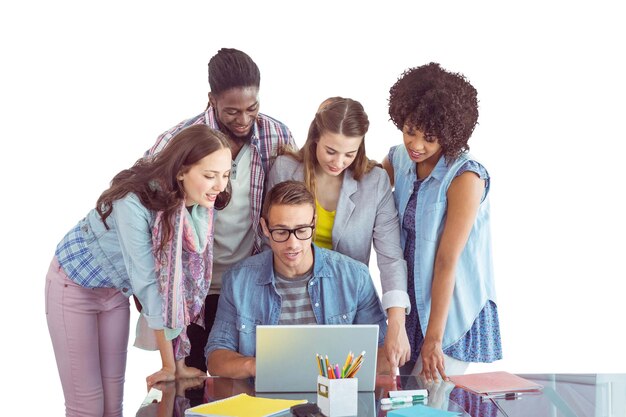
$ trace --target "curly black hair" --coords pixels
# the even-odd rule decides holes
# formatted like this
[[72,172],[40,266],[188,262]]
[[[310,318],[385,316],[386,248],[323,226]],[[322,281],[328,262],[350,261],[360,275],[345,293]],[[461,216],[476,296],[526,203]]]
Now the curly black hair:
[[405,126],[411,131],[416,129],[421,131],[427,136],[436,137],[442,149],[442,153],[447,161],[453,160],[463,152],[469,150],[468,141],[477,123],[478,115],[478,106],[477,91],[462,74],[449,72],[444,69],[437,63],[432,62],[426,65],[411,68],[403,72],[394,85],[390,88],[389,109],[390,118],[398,129],[402,130]]

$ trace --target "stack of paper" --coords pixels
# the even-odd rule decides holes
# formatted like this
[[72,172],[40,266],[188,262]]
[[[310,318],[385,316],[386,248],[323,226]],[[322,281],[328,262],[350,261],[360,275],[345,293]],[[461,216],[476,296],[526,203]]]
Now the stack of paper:
[[265,417],[280,413],[289,410],[291,406],[308,402],[305,400],[295,400],[273,399],[250,396],[246,394],[240,394],[235,396],[190,408],[185,411],[185,416],[190,417]]
[[540,390],[544,386],[507,372],[502,371],[498,372],[481,373],[452,376],[449,378],[457,386],[469,391],[479,394],[489,394],[523,392]]

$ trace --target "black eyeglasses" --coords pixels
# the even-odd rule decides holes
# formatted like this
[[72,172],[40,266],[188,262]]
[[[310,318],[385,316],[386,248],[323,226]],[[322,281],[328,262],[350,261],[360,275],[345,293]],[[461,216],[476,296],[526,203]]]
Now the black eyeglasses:
[[286,229],[282,228],[268,229],[270,233],[271,237],[275,242],[280,243],[284,242],[288,240],[292,233],[299,240],[306,240],[312,237],[313,231],[315,227],[313,224],[308,226],[303,226],[293,229]]

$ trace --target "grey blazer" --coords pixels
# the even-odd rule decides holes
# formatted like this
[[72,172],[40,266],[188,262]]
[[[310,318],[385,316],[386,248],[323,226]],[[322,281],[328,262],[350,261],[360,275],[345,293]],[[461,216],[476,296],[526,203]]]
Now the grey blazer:
[[[382,168],[376,167],[357,181],[353,178],[351,169],[344,171],[343,183],[340,192],[332,233],[333,250],[369,265],[372,243],[377,254],[377,262],[379,270],[383,295],[382,300],[383,308],[396,307],[410,308],[410,303],[407,293],[407,268],[400,242],[399,220],[392,193],[388,175]],[[288,180],[304,181],[303,165],[289,156],[283,155],[276,158],[268,176],[267,190],[271,189],[275,184]]]

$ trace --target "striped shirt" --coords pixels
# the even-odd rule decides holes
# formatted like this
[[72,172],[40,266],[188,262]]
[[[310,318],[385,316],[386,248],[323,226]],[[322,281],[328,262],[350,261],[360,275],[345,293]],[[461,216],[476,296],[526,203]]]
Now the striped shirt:
[[[262,246],[263,234],[259,224],[264,192],[265,179],[276,157],[278,148],[288,144],[294,148],[296,148],[291,132],[284,124],[260,112],[253,127],[253,131],[250,141],[251,152],[250,179],[250,193],[251,217],[253,228],[256,232],[253,254],[260,253]],[[218,131],[219,127],[213,108],[209,107],[206,111],[190,119],[185,120],[159,136],[154,146],[147,151],[145,156],[154,155],[161,151],[171,138],[185,128],[193,125],[204,124]]]
[[278,325],[289,325],[316,324],[316,319],[312,308],[310,296],[308,290],[308,284],[313,275],[312,269],[303,275],[293,278],[286,278],[275,272],[275,284],[276,290],[281,298],[281,310],[280,317]]

